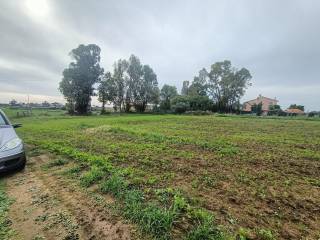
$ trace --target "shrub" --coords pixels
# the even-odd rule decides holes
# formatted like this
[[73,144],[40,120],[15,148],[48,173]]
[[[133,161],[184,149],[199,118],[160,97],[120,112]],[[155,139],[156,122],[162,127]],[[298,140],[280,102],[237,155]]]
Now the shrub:
[[189,104],[184,102],[177,102],[176,104],[172,106],[172,110],[176,113],[180,114],[186,112],[189,108]]
[[171,109],[176,113],[183,113],[187,111],[213,111],[215,110],[215,106],[212,100],[211,100],[206,96],[191,96],[185,95],[187,96],[178,96],[171,100]]
[[199,115],[197,116],[206,115],[211,115],[214,113],[212,112],[207,110],[207,111],[198,110],[196,111],[186,111],[185,114],[190,115]]

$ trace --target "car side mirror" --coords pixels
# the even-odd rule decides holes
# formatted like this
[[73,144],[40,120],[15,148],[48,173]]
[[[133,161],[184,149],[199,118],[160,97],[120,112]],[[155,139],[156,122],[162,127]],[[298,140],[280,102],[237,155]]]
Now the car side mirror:
[[18,123],[16,124],[12,124],[13,129],[14,128],[17,128],[22,127],[22,124]]

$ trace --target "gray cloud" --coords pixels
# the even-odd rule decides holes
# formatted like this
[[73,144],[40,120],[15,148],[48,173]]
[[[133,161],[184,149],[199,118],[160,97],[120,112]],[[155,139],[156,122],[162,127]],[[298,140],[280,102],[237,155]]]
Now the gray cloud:
[[110,70],[113,62],[119,58],[126,58],[132,53],[138,55],[144,63],[150,64],[157,73],[160,84],[173,84],[180,88],[183,80],[191,80],[201,67],[209,67],[213,62],[230,59],[236,67],[247,67],[253,75],[253,85],[248,91],[244,100],[254,97],[260,93],[272,97],[276,96],[284,107],[291,103],[305,104],[307,109],[320,109],[320,83],[319,78],[320,66],[320,33],[319,28],[320,2],[316,0],[255,1],[247,0],[212,1],[180,0],[149,1],[145,0],[130,1],[68,0],[34,0],[10,1],[0,0],[0,28],[1,32],[0,45],[0,101],[7,101],[9,91],[12,97],[25,94],[43,95],[61,97],[57,89],[62,71],[70,60],[67,53],[81,43],[96,43],[102,48],[102,64],[105,69]]

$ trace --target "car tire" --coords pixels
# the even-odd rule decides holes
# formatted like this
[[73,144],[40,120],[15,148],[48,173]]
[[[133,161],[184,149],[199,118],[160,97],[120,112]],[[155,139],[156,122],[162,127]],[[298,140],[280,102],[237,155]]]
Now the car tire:
[[18,170],[23,170],[25,167],[26,163],[26,159],[24,159],[20,166],[19,165]]

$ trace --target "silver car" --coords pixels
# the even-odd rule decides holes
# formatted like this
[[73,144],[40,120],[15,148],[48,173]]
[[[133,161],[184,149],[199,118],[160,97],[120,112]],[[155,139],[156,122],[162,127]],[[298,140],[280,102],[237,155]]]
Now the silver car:
[[9,120],[5,115],[3,111],[0,110],[0,173],[9,171],[15,169],[24,169],[26,162],[26,157],[24,148],[22,140],[18,137],[15,131],[15,128],[21,127],[21,124],[11,124]]

